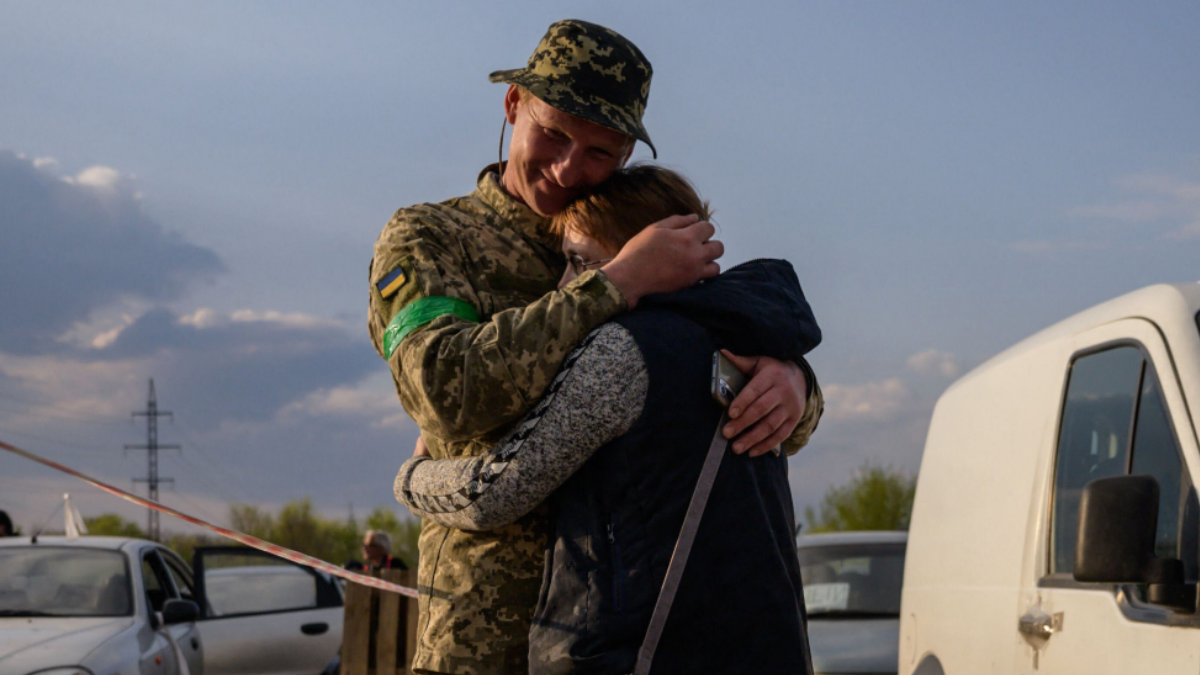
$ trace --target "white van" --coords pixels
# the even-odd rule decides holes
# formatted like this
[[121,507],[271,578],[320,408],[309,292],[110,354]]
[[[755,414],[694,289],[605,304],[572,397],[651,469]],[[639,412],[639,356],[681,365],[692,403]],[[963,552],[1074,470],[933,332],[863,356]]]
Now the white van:
[[1200,283],[1150,286],[1094,307],[1038,333],[983,364],[950,387],[936,405],[922,463],[909,534],[901,610],[899,673],[911,675],[1200,673],[1200,614],[1195,610],[1200,561],[1200,516],[1195,479],[1200,478]]

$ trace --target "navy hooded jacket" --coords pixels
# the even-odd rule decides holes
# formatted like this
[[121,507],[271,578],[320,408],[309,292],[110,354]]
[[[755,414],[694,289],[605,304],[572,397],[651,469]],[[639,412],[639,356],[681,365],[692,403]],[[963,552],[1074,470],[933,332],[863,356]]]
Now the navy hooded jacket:
[[[530,638],[531,674],[631,673],[705,456],[723,411],[711,395],[712,357],[716,349],[796,361],[820,342],[820,333],[790,263],[762,259],[732,268],[717,278],[678,293],[647,297],[636,311],[616,320],[632,334],[648,368],[649,389],[642,415],[628,432],[602,448],[555,493],[556,525]],[[770,454],[757,458],[725,454],[685,572],[654,661],[652,673],[811,673],[799,566],[795,549],[794,511],[787,476],[787,458]]]

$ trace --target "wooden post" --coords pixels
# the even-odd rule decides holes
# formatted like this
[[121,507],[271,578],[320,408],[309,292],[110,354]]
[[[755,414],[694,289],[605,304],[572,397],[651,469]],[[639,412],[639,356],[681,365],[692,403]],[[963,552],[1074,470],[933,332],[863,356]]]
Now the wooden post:
[[[387,592],[378,592],[380,598],[375,643],[376,655],[376,675],[396,675],[398,670],[404,670],[403,636],[399,634],[401,596]],[[392,575],[384,573],[385,580]]]
[[348,582],[345,586],[345,605],[343,631],[343,643],[341,653],[341,675],[368,675],[369,669],[368,659],[371,628],[370,624],[371,614],[371,600],[375,589]]
[[[341,675],[410,675],[413,656],[415,652],[418,609],[416,601],[396,594],[351,583],[346,585]],[[371,574],[392,582],[411,587],[416,585],[416,572],[407,570],[386,570]]]

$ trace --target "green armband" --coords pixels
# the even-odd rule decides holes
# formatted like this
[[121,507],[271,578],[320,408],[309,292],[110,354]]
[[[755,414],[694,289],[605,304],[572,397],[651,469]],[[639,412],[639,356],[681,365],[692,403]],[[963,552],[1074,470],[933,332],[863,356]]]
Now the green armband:
[[421,298],[407,305],[393,317],[384,331],[383,340],[385,358],[390,358],[395,349],[406,336],[418,328],[442,316],[453,315],[471,322],[479,322],[480,318],[476,309],[470,304],[460,299],[442,296]]

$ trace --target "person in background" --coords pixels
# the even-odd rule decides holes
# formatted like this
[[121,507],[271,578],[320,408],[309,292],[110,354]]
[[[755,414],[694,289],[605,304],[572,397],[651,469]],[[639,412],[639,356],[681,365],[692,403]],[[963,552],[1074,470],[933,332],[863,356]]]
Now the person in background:
[[391,555],[392,544],[390,535],[385,532],[377,530],[369,530],[365,533],[362,545],[362,553],[366,563],[355,560],[350,561],[345,568],[354,571],[370,572],[385,569],[397,569],[404,570],[408,568],[402,560]]
[[15,531],[12,522],[7,512],[0,510],[0,537],[15,536]]
[[408,569],[402,560],[391,555],[392,542],[390,537],[386,532],[375,530],[369,530],[365,533],[362,548],[368,571],[384,569]]

